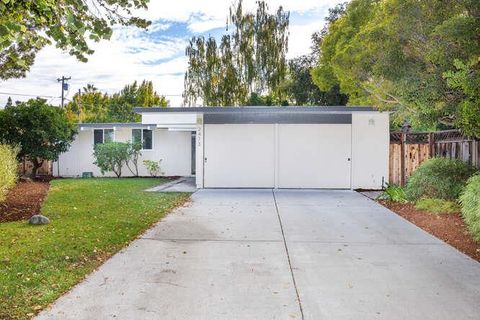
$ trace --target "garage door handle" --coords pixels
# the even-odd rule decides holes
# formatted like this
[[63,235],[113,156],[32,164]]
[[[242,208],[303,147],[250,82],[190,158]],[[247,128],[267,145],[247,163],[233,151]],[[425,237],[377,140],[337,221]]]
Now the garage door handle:
[[207,161],[207,157],[205,157],[204,160],[205,164]]
[[351,158],[347,158],[347,161],[351,161]]

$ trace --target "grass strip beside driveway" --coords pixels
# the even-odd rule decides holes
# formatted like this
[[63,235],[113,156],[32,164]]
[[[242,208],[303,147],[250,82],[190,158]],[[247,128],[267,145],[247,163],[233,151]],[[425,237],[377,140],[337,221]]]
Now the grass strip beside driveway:
[[164,182],[162,179],[134,178],[121,179],[111,178],[98,179],[65,179],[52,181],[49,193],[41,211],[51,219],[51,224],[42,226],[31,226],[24,222],[13,222],[0,224],[0,319],[23,319],[30,318],[71,288],[102,263],[175,207],[185,202],[190,194],[168,193],[147,193],[142,190]]

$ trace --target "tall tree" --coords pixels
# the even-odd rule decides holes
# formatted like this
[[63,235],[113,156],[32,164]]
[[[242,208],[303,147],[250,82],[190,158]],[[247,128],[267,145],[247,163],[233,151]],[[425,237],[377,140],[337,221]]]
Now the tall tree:
[[75,94],[70,102],[66,105],[67,115],[70,120],[81,122],[105,122],[109,99],[108,95],[99,91],[96,87],[91,84],[87,84],[81,92]]
[[61,153],[67,151],[74,138],[76,131],[76,126],[67,119],[65,110],[47,104],[45,99],[36,98],[38,99],[31,99],[26,102],[17,102],[16,106],[0,110],[0,140],[12,145],[18,145],[20,148],[18,155],[19,160],[23,159],[27,159],[31,161],[33,165],[32,174],[35,178],[38,169],[43,164],[44,160],[57,160]]
[[132,110],[136,107],[151,107],[155,106],[162,107],[166,107],[168,103],[164,96],[158,95],[156,91],[154,91],[152,82],[144,80],[139,86],[135,80],[132,85],[127,85],[119,92],[112,95],[109,100],[106,118],[108,122],[136,122],[140,121],[141,116]]
[[289,97],[293,104],[298,105],[321,105],[319,106],[345,105],[348,101],[348,95],[340,93],[339,85],[333,85],[329,90],[323,91],[314,83],[311,74],[314,67],[318,64],[320,57],[320,46],[322,41],[328,30],[328,26],[340,17],[345,10],[346,3],[341,3],[334,7],[329,9],[329,14],[325,19],[327,22],[326,26],[320,31],[314,32],[311,37],[312,41],[311,52],[307,54],[289,60],[289,74],[288,89]]
[[241,0],[236,5],[231,7],[227,21],[227,33],[231,29],[229,33],[222,36],[218,45],[214,37],[193,37],[186,49],[186,55],[188,59],[188,68],[185,74],[184,89],[184,104],[193,105],[197,103],[199,99],[207,106],[244,105],[252,94],[263,95],[274,94],[281,97],[285,94],[282,84],[285,80],[287,65],[285,56],[288,49],[288,36],[289,14],[280,6],[274,14],[269,13],[267,4],[263,1],[257,1],[257,8],[255,13],[244,12]]
[[321,58],[313,73],[315,83],[322,89],[327,89],[339,83],[342,92],[349,94],[350,103],[359,103],[372,104],[388,110],[395,110],[394,121],[398,124],[407,119],[419,130],[458,127],[466,133],[480,136],[480,124],[474,128],[472,119],[480,116],[480,109],[473,107],[476,90],[466,83],[466,79],[474,80],[480,57],[480,2],[475,0],[447,0],[443,1],[429,0],[422,1],[412,0],[352,0],[348,5],[344,14],[330,25],[320,47]]
[[317,62],[316,57],[310,54],[308,55],[303,55],[289,60],[289,74],[288,91],[290,100],[292,100],[292,104],[297,105],[337,106],[347,105],[348,100],[348,96],[344,94],[340,93],[338,85],[332,86],[329,90],[325,91],[320,90],[318,86],[315,85],[312,79],[311,72]]
[[74,95],[72,101],[66,105],[67,114],[70,120],[81,122],[126,122],[139,121],[140,117],[132,109],[136,107],[167,107],[168,101],[165,97],[160,95],[154,90],[152,82],[144,80],[139,84],[135,81],[131,84],[127,85],[120,91],[111,95],[100,92],[93,84],[88,84],[81,92]]
[[13,102],[11,97],[9,96],[5,105],[5,108],[8,108],[13,106]]
[[87,40],[96,41],[110,38],[113,26],[118,24],[125,26],[129,25],[146,28],[150,23],[133,15],[133,10],[146,9],[149,0],[123,0],[119,1],[105,0],[63,0],[59,1],[45,0],[2,0],[0,4],[0,79],[5,79],[23,77],[33,64],[37,53],[46,45],[53,44],[83,62],[87,61],[87,56],[94,53]]

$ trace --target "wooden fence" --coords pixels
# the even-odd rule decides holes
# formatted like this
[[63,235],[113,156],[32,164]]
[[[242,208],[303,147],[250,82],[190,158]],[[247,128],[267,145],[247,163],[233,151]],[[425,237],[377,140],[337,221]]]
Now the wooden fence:
[[480,141],[463,136],[459,131],[455,130],[442,131],[429,133],[390,133],[389,180],[391,184],[404,185],[413,171],[424,161],[433,157],[444,157],[452,159],[459,159],[475,166],[480,169]]
[[[18,170],[18,174],[22,176],[23,175],[30,175],[32,171],[33,165],[30,161],[26,160],[23,160],[19,165]],[[50,161],[44,161],[42,166],[38,169],[37,174],[37,175],[44,176],[51,176],[52,174],[52,162]]]

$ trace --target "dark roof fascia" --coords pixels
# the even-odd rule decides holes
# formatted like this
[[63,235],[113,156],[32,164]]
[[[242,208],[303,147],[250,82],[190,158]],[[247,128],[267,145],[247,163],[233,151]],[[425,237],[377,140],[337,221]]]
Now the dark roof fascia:
[[363,112],[375,112],[379,110],[373,107],[361,106],[353,106],[349,107],[341,106],[297,106],[299,107],[290,106],[288,107],[162,107],[140,108],[134,108],[134,112],[141,113],[159,112],[166,113],[241,113],[245,112],[260,113],[272,113],[276,112],[285,113],[297,113],[301,112],[310,113],[340,113]]

